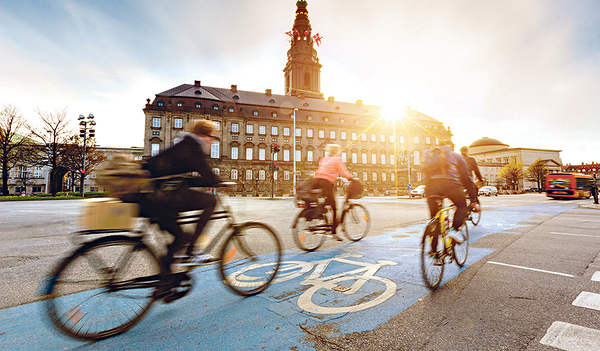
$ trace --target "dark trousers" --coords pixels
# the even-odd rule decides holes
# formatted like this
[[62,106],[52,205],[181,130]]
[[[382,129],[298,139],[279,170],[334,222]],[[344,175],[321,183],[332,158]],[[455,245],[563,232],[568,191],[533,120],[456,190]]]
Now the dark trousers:
[[337,215],[336,204],[334,195],[333,190],[333,184],[326,179],[318,178],[314,178],[311,184],[311,189],[322,189],[325,196],[326,197],[325,204],[331,206],[333,211],[333,222],[332,231],[335,235],[338,222]]
[[430,196],[436,195],[446,197],[452,201],[456,207],[456,211],[454,217],[452,227],[458,230],[463,224],[465,220],[467,212],[467,207],[465,194],[463,188],[460,183],[447,179],[432,179],[427,182],[426,187],[427,201],[429,206],[431,218],[435,217],[439,209],[437,201]]
[[[185,244],[189,244],[187,250],[188,255],[192,255],[194,248],[194,244],[201,234],[203,229],[209,220],[213,212],[216,205],[216,198],[211,194],[199,190],[191,189],[185,184],[183,184],[177,189],[165,192],[164,191],[159,195],[156,193],[143,197],[140,201],[142,216],[147,217],[156,218],[160,227],[170,233],[173,237],[173,241],[168,247],[168,251],[165,257],[165,264],[168,268],[173,260],[173,255],[181,249]],[[198,222],[194,233],[190,236],[185,234],[176,219],[179,213],[193,210],[203,210]]]

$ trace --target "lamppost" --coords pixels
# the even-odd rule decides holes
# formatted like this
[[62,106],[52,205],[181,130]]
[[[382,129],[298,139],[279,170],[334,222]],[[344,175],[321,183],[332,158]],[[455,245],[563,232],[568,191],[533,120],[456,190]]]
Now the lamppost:
[[83,137],[82,163],[80,181],[80,189],[81,197],[84,197],[84,181],[86,173],[86,143],[88,135],[91,138],[95,137],[95,123],[93,114],[88,114],[87,121],[83,115],[79,115],[78,119],[80,127],[80,137]]
[[296,181],[297,183],[296,176],[296,156],[295,158],[296,152],[296,111],[298,111],[298,108],[294,108],[293,115],[292,113],[293,123],[293,146],[292,150],[293,154],[293,190],[294,198],[296,195]]

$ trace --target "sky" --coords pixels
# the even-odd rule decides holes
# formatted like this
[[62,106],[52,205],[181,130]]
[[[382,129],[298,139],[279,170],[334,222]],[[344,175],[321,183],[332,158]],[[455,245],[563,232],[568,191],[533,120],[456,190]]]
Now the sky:
[[[354,102],[361,99],[366,104],[382,106],[386,116],[399,117],[408,106],[442,122],[454,132],[453,141],[459,148],[483,137],[495,138],[513,147],[561,150],[562,163],[600,162],[600,6],[600,1],[536,0],[372,0],[307,0],[313,35],[319,33],[323,39],[317,50],[321,65],[321,91],[325,97],[334,96],[337,101]],[[31,123],[39,122],[36,110],[52,112],[66,110],[75,131],[79,114],[95,114],[97,142],[103,146],[143,146],[144,107],[147,99],[176,86],[200,80],[203,85],[226,88],[235,83],[240,90],[257,91],[272,89],[274,94],[284,94],[284,70],[290,38],[284,33],[292,29],[296,0],[174,0],[170,1],[0,0],[0,105],[14,104]]]

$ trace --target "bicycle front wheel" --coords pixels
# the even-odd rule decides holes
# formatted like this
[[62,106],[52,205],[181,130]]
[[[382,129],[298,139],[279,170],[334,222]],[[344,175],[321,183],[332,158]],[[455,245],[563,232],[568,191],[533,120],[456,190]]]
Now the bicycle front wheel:
[[267,225],[256,222],[248,222],[236,228],[226,240],[221,251],[219,267],[220,275],[225,285],[238,295],[247,296],[258,294],[266,289],[274,279],[279,269],[282,258],[281,243],[274,231]]
[[438,229],[439,221],[434,220],[430,220],[427,225],[424,232],[421,245],[421,269],[423,278],[426,285],[433,290],[438,288],[441,282],[444,270],[444,244],[440,234],[439,236],[440,227]]
[[326,219],[322,214],[318,215],[314,215],[321,209],[315,208],[306,208],[297,215],[292,227],[292,236],[297,246],[303,250],[309,252],[316,250],[323,244],[326,239],[326,234],[328,233],[327,226],[328,223]]
[[53,325],[65,334],[79,339],[98,340],[122,333],[136,324],[144,316],[154,301],[154,295],[163,267],[151,249],[138,238],[118,235],[98,239],[84,245],[64,260],[55,268],[47,279],[45,294],[48,299],[45,303],[46,310]]
[[349,239],[353,241],[358,241],[365,237],[368,232],[370,228],[370,217],[368,212],[365,207],[359,204],[350,204],[348,208],[343,212],[341,220],[343,229],[346,236]]
[[458,266],[461,267],[465,264],[468,254],[469,243],[468,242],[469,238],[468,237],[468,227],[465,222],[459,229],[462,236],[463,236],[464,240],[461,244],[454,242],[453,247],[453,256]]
[[477,226],[480,221],[481,217],[481,211],[477,212],[470,211],[469,218],[471,222],[472,222],[474,226]]

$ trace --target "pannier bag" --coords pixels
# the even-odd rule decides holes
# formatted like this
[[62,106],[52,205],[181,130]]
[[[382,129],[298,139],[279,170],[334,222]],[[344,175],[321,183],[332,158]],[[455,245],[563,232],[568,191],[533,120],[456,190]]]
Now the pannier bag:
[[363,196],[364,188],[363,186],[358,179],[352,179],[347,187],[347,195],[349,199],[358,199],[362,197]]
[[124,201],[132,201],[135,197],[135,195],[143,192],[147,192],[151,183],[151,176],[149,171],[142,169],[141,163],[133,159],[130,155],[124,154],[117,154],[108,160],[101,166],[97,172],[97,180],[99,184],[103,186],[110,196],[116,197]]

